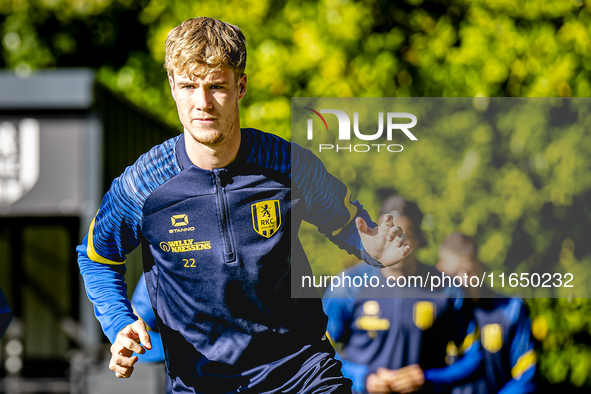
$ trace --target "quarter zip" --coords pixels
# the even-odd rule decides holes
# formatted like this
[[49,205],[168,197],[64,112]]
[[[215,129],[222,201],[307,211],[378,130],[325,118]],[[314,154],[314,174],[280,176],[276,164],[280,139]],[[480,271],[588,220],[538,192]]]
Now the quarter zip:
[[218,213],[221,226],[222,237],[224,245],[224,262],[229,263],[235,261],[235,255],[229,232],[229,222],[227,208],[227,204],[225,192],[225,188],[222,186],[219,171],[214,170],[216,185],[216,195],[219,209]]

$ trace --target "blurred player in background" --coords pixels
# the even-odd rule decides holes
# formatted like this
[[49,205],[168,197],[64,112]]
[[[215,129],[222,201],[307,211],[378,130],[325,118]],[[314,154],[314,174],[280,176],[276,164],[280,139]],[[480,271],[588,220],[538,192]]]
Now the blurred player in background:
[[[332,340],[343,344],[342,357],[344,375],[352,379],[354,391],[361,393],[413,392],[419,390],[440,392],[451,389],[452,385],[474,373],[480,362],[481,354],[474,340],[475,325],[471,313],[471,307],[465,304],[463,299],[447,288],[435,294],[428,289],[413,286],[397,287],[383,286],[387,277],[408,279],[413,276],[441,275],[436,269],[417,261],[417,251],[425,241],[420,225],[424,216],[416,204],[405,200],[399,196],[390,196],[382,205],[380,215],[392,214],[396,225],[401,226],[415,252],[398,265],[379,270],[362,263],[345,270],[343,274],[351,277],[380,276],[381,284],[376,287],[341,287],[327,290],[323,299],[325,311],[329,318],[328,334]],[[449,367],[446,362],[447,348],[462,349],[463,357]],[[452,357],[458,356],[457,352],[453,352]]]
[[10,323],[12,317],[12,313],[4,294],[0,287],[0,336],[1,338]]
[[[151,350],[142,354],[134,354],[138,359],[139,363],[160,363],[165,370],[164,360],[165,362],[165,356],[162,341],[158,328],[156,318],[149,298],[143,272],[134,290],[131,300],[132,307],[136,315],[144,322],[149,333],[152,346]],[[166,394],[172,393],[172,383],[167,374],[166,379]]]
[[411,252],[405,236],[388,215],[377,228],[358,202],[352,202],[347,187],[327,172],[322,163],[310,151],[260,130],[240,128],[239,103],[246,91],[246,41],[242,32],[235,26],[210,18],[198,18],[185,21],[170,32],[166,44],[165,67],[184,133],[153,148],[114,181],[78,250],[78,261],[89,299],[94,303],[96,315],[112,345],[110,368],[121,378],[129,377],[138,358],[132,355],[153,348],[145,324],[134,315],[127,296],[124,279],[126,255],[142,243],[146,285],[165,350],[167,368],[175,392],[191,393],[280,392],[350,392],[350,381],[343,377],[329,341],[325,340],[326,323],[320,298],[291,298],[291,269],[313,274],[296,233],[303,219],[313,224],[335,244],[368,263],[382,267],[398,263]]
[[[531,324],[525,303],[519,298],[507,298],[484,286],[482,287],[470,287],[466,288],[467,296],[473,297],[474,313],[479,328],[483,352],[484,378],[463,386],[453,392],[459,394],[480,393],[531,393],[536,391],[536,360],[531,332]],[[459,232],[454,232],[446,237],[439,247],[439,260],[436,268],[450,276],[481,277],[484,271],[481,263],[477,257],[477,245],[474,239]]]

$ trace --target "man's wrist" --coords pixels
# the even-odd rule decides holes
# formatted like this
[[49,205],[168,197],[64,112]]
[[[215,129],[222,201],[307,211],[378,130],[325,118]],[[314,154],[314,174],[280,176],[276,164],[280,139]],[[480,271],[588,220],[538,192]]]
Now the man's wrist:
[[372,256],[366,251],[363,249],[360,251],[362,260],[371,265],[375,267],[381,268],[385,268],[386,266],[382,264],[382,263]]
[[124,317],[120,319],[120,320],[113,324],[111,332],[107,335],[107,336],[111,343],[114,343],[119,332],[126,327],[131,324],[138,320],[137,316],[133,315],[133,317],[127,316]]

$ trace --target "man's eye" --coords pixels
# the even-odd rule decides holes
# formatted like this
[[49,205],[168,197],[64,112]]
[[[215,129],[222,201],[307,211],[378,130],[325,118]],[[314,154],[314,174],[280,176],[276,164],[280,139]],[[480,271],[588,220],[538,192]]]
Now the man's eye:
[[211,87],[209,88],[214,89],[221,89],[224,87],[220,85],[211,85]]
[[192,89],[195,87],[192,85],[186,85],[182,86],[182,89]]

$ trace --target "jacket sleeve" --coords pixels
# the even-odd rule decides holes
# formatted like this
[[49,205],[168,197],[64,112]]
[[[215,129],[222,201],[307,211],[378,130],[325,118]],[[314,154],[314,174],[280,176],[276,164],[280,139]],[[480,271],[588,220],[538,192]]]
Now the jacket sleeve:
[[382,268],[382,264],[369,255],[364,249],[355,224],[355,218],[362,217],[371,228],[376,226],[363,206],[357,201],[351,201],[351,194],[348,188],[339,180],[328,172],[319,158],[310,151],[292,142],[292,160],[293,164],[291,177],[294,185],[301,191],[306,209],[306,221],[317,226],[319,231],[326,236],[340,248],[374,266]]
[[340,361],[341,361],[342,365],[341,369],[342,373],[345,378],[349,378],[352,382],[352,389],[354,393],[360,393],[364,392],[366,383],[366,378],[368,374],[368,369],[367,365],[353,362],[341,358],[337,352],[335,358]]
[[98,212],[91,224],[87,235],[81,245],[77,246],[79,268],[85,284],[86,293],[90,300],[94,304],[95,314],[100,323],[105,334],[112,343],[115,339],[117,334],[121,329],[137,320],[127,296],[127,286],[124,279],[126,269],[125,262],[125,255],[132,251],[139,243],[139,222],[137,211],[126,211],[131,204],[124,201],[125,194],[116,192],[120,181],[116,180],[113,184],[112,188],[105,196]]
[[435,392],[447,391],[454,386],[467,382],[476,378],[480,372],[484,361],[480,342],[478,329],[471,304],[463,298],[463,294],[453,298],[449,298],[453,305],[452,309],[455,316],[455,320],[454,329],[455,337],[446,338],[448,345],[457,346],[459,358],[449,365],[445,367],[432,369],[425,371],[425,380],[431,384]]
[[331,342],[344,342],[347,330],[351,322],[353,316],[354,298],[347,298],[342,294],[333,294],[338,292],[343,288],[339,288],[334,291],[327,289],[322,300],[325,314],[328,316],[327,333]]
[[10,323],[12,316],[12,312],[4,295],[4,294],[0,288],[0,336],[1,338]]
[[515,298],[510,301],[512,308],[508,308],[509,316],[513,322],[514,329],[511,330],[510,343],[510,351],[511,379],[501,389],[498,393],[507,394],[518,394],[532,393],[536,391],[536,354],[533,348],[533,342],[531,332],[531,322],[526,309],[525,303],[520,298]]
[[[355,295],[350,288],[344,287],[340,287],[332,291],[329,287],[325,293],[323,299],[323,305],[324,311],[328,317],[327,334],[333,346],[336,341],[347,345],[349,335],[348,329],[353,318]],[[342,363],[342,369],[343,376],[352,380],[354,392],[363,392],[365,385],[365,380],[367,373],[367,366],[344,359],[340,354],[336,353],[335,358]]]
[[150,330],[157,331],[157,324],[156,319],[147,290],[145,280],[143,272],[137,284],[131,299],[132,305],[136,315],[144,321]]
[[121,329],[137,320],[127,296],[127,287],[124,279],[125,269],[125,257],[140,244],[141,232],[142,206],[151,192],[180,171],[176,158],[175,145],[178,137],[156,146],[142,156],[119,177],[114,180],[109,191],[105,195],[98,211],[90,226],[88,234],[77,248],[80,271],[84,281],[87,295],[94,306],[96,316],[99,321],[106,336],[112,343]]
[[[431,369],[424,372],[426,381],[430,382],[433,386],[435,392],[447,391],[452,387],[466,382],[476,377],[482,367],[483,357],[479,339],[473,341],[470,345],[465,348],[460,358],[455,362],[447,367]],[[470,342],[469,335],[466,339]]]

